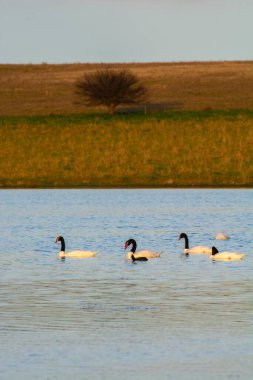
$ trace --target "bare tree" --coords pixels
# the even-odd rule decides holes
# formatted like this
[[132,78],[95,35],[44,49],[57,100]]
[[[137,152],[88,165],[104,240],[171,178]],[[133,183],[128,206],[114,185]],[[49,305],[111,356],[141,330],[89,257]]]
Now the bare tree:
[[139,104],[145,100],[147,91],[144,86],[140,84],[136,76],[127,70],[117,70],[106,69],[97,71],[93,74],[87,74],[76,83],[77,90],[77,94],[84,99],[85,103],[90,106],[95,105],[103,105],[107,107],[110,113],[114,113],[117,106],[127,104]]

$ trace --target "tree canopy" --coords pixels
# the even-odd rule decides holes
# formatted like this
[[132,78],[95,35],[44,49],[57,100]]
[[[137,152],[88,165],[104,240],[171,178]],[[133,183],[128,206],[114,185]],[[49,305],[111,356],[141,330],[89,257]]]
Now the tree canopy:
[[76,83],[77,90],[77,94],[84,99],[85,103],[90,106],[95,105],[102,105],[107,107],[110,113],[114,113],[117,106],[131,104],[139,104],[144,101],[145,101],[147,92],[145,87],[141,84],[136,76],[129,71],[123,70],[103,69],[105,70],[99,70],[92,74],[87,74]]

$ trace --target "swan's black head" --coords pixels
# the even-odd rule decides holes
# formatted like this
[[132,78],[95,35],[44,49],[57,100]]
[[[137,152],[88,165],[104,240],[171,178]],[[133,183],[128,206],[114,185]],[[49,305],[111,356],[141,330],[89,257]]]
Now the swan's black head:
[[179,240],[183,238],[185,238],[186,240],[187,236],[185,233],[181,233],[179,236],[179,237],[178,241]]
[[215,255],[220,252],[218,250],[216,247],[212,246],[212,255]]
[[62,236],[58,236],[56,239],[55,243],[60,242],[61,242],[61,251],[65,252],[65,242]]
[[127,249],[129,245],[131,245],[132,243],[133,246],[131,250],[131,252],[135,253],[134,252],[136,251],[137,245],[136,241],[133,239],[129,239],[129,240],[125,242],[125,249]]
[[64,240],[62,236],[58,236],[55,241],[55,243],[60,242],[58,241],[62,242],[64,241]]

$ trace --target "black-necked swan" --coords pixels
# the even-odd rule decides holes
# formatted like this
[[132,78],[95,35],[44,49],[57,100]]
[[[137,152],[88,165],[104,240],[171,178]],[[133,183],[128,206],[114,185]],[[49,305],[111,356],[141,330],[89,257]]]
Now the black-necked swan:
[[201,254],[211,254],[212,252],[212,251],[211,247],[203,246],[195,246],[191,248],[189,248],[189,242],[188,237],[186,233],[181,233],[179,236],[179,240],[183,238],[185,239],[185,244],[184,253]]
[[147,250],[137,251],[136,253],[137,244],[135,240],[133,239],[129,239],[129,240],[125,242],[125,249],[129,248],[127,247],[131,245],[132,245],[131,251],[127,253],[127,257],[128,259],[132,259],[132,254],[134,254],[134,257],[137,258],[141,257],[152,258],[156,258],[160,257],[160,253]]
[[94,257],[96,256],[96,252],[81,250],[76,250],[65,253],[65,242],[63,237],[62,236],[58,236],[56,239],[55,243],[59,242],[60,240],[61,244],[61,250],[58,255],[61,258],[69,257],[72,258],[85,258]]
[[148,258],[144,257],[135,257],[133,253],[131,257],[133,262],[138,261],[148,261]]
[[213,246],[212,249],[212,254],[209,256],[214,260],[224,260],[228,261],[233,260],[242,260],[245,255],[245,254],[234,252],[219,252],[217,248]]
[[218,240],[225,240],[229,239],[229,237],[227,233],[223,232],[220,232],[216,234],[215,239]]

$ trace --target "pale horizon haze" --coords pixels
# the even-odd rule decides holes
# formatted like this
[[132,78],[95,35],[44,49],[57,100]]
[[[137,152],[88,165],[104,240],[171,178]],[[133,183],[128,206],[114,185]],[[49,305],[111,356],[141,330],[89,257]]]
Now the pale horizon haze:
[[34,63],[115,62],[156,62],[201,61],[253,60],[253,0],[114,0],[0,0],[0,63]]

